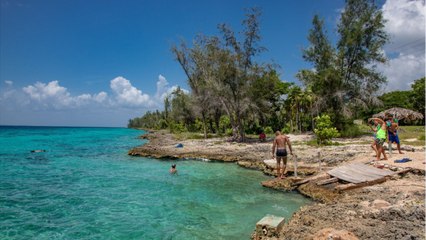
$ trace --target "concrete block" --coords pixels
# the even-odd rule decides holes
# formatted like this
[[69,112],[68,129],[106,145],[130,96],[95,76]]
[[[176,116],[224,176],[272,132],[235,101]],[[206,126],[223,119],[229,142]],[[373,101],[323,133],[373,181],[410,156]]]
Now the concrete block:
[[267,215],[261,219],[256,225],[256,238],[254,239],[267,239],[273,237],[278,237],[281,230],[285,223],[285,218],[272,215]]

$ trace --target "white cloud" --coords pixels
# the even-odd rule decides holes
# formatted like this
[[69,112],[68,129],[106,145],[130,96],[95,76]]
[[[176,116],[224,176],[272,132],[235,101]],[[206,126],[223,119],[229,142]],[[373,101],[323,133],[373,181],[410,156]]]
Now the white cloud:
[[100,103],[105,100],[106,96],[103,95],[107,94],[102,92],[94,95],[86,94],[82,94],[77,96],[73,96],[68,92],[67,88],[63,87],[59,85],[59,81],[52,81],[47,84],[39,82],[37,82],[33,85],[22,88],[23,92],[34,102],[45,108],[54,107],[52,108],[58,109],[73,108],[87,105],[95,101]]
[[[169,83],[164,76],[160,74],[158,78],[157,85],[157,90],[155,96],[156,99],[159,103],[161,105],[163,100],[174,91],[179,87],[176,85],[169,87]],[[183,89],[181,90],[185,93],[189,93],[189,91],[185,89]]]
[[387,0],[382,8],[383,16],[387,21],[385,24],[385,29],[390,36],[390,43],[384,47],[388,54],[389,62],[384,65],[379,65],[378,68],[387,77],[388,83],[385,91],[402,90],[409,90],[412,82],[417,79],[425,76],[425,1],[399,0]]
[[401,0],[387,0],[382,8],[383,16],[387,21],[385,27],[391,38],[391,42],[388,47],[389,50],[394,50],[399,52],[403,52],[408,49],[414,47],[420,48],[421,46],[424,50],[425,28],[425,1]]
[[105,101],[108,97],[108,94],[107,93],[102,91],[102,92],[99,93],[94,95],[93,98],[96,102],[101,103]]
[[64,99],[68,99],[70,94],[68,93],[66,88],[60,86],[58,81],[52,81],[47,84],[47,85],[44,83],[38,82],[33,85],[29,85],[29,86],[23,88],[23,91],[29,95],[31,99],[41,101],[50,98]]
[[131,84],[129,80],[128,80],[123,77],[119,76],[112,80],[111,79],[110,86],[115,95],[115,98],[118,104],[126,106],[145,107],[152,106],[153,104],[148,94],[143,94],[142,91],[136,88]]
[[[74,95],[65,87],[60,85],[60,82],[56,80],[47,83],[39,82],[20,88],[15,88],[12,81],[4,81],[6,87],[0,88],[0,109],[10,109],[47,110],[51,109],[56,110],[79,109],[99,109],[103,108],[110,109],[132,109],[139,108],[142,110],[161,108],[165,97],[177,88],[177,86],[170,87],[168,82],[164,76],[159,75],[157,83],[157,87],[155,95],[149,95],[132,85],[130,81],[125,78],[120,76],[115,78],[110,81],[110,93],[103,91],[93,94],[85,93],[78,95]],[[187,93],[187,90],[182,90]]]
[[167,87],[169,84],[165,77],[160,74],[158,77],[157,85],[157,89],[155,97],[158,99],[162,99],[161,100],[165,98],[165,92],[166,94],[168,90]]
[[411,85],[413,81],[420,78],[424,76],[425,68],[425,58],[420,58],[413,55],[407,55],[401,54],[397,57],[389,60],[388,64],[379,66],[379,69],[387,76],[388,84],[385,90],[387,91],[402,90],[407,90],[411,89]]

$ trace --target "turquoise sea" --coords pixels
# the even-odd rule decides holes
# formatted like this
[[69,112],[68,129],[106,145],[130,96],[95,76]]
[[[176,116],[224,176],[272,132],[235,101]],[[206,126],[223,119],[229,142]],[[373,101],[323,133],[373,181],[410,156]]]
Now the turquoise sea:
[[[309,203],[309,200],[296,193],[283,193],[261,187],[260,182],[270,178],[257,171],[244,169],[233,163],[208,162],[193,160],[161,160],[127,156],[127,150],[144,143],[138,137],[143,131],[121,128],[24,127],[0,127],[0,239],[249,239],[257,221],[267,214],[279,215],[288,218],[301,206]],[[172,163],[177,163],[178,175],[170,175],[168,171]],[[47,152],[31,153],[37,149],[43,149]]]

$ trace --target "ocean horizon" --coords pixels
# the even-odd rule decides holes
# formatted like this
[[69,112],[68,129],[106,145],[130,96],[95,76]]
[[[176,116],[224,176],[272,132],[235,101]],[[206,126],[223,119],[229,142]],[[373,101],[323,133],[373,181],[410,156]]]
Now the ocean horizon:
[[[158,159],[128,156],[127,152],[133,147],[141,145],[146,141],[138,138],[145,131],[120,127],[17,126],[16,126],[0,126],[0,177],[1,181],[0,194],[0,239],[248,239],[255,228],[255,223],[268,214],[282,216],[288,219],[300,207],[312,201],[296,193],[284,193],[262,187],[260,182],[271,178],[258,171],[244,169],[233,163],[226,163],[211,161]],[[178,175],[170,175],[168,171],[171,164],[177,164]]]

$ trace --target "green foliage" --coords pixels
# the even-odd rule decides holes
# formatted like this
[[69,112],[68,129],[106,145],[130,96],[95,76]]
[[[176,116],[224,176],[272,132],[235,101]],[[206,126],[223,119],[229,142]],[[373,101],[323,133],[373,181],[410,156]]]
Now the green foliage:
[[159,129],[164,129],[168,128],[168,124],[166,120],[164,119],[160,119],[157,126]]
[[340,136],[342,137],[346,137],[351,138],[358,137],[366,134],[366,132],[357,125],[355,124],[346,124],[340,132]]
[[381,108],[384,110],[387,109],[394,107],[399,107],[403,108],[412,109],[413,107],[413,103],[411,98],[412,94],[412,91],[394,91],[386,93],[379,97],[383,104]]
[[[221,133],[225,133],[225,131],[231,127],[230,120],[230,118],[226,115],[222,115],[219,120],[219,125],[220,131]],[[232,133],[232,128],[231,130],[231,135]]]
[[232,136],[233,134],[232,128],[227,128],[225,131],[225,135],[228,136]]
[[186,132],[187,130],[184,124],[182,123],[177,122],[179,123],[177,123],[173,122],[169,124],[169,129],[171,133],[179,133]]
[[203,122],[199,119],[197,118],[195,121],[194,125],[194,129],[195,131],[199,131],[203,130]]
[[331,139],[340,135],[336,128],[334,127],[329,115],[323,115],[315,118],[316,126],[314,130],[315,135],[316,133],[317,140],[320,145],[324,144],[326,145],[331,143]]
[[273,134],[274,132],[272,128],[273,127],[268,126],[267,127],[266,126],[264,130],[265,134]]
[[290,126],[291,125],[287,124],[281,129],[281,132],[286,134],[290,133]]
[[304,50],[303,55],[305,60],[312,63],[315,70],[302,70],[296,75],[305,85],[311,87],[317,98],[317,112],[325,112],[331,115],[337,127],[342,130],[344,121],[361,108],[365,108],[377,103],[375,94],[386,81],[383,75],[376,68],[377,63],[383,63],[387,60],[381,48],[388,42],[388,36],[384,29],[384,20],[380,9],[371,0],[347,0],[337,27],[339,36],[336,46],[332,46],[323,27],[323,21],[316,15],[313,20],[313,27],[308,37],[311,46]]
[[160,122],[164,117],[163,113],[158,111],[152,112],[148,111],[141,117],[137,117],[133,119],[130,119],[128,123],[128,128],[134,128],[155,129],[163,129],[167,127],[167,125],[163,124]]
[[412,89],[412,93],[413,109],[417,111],[418,111],[424,115],[425,115],[425,77],[422,78],[414,81],[415,82],[411,85]]

